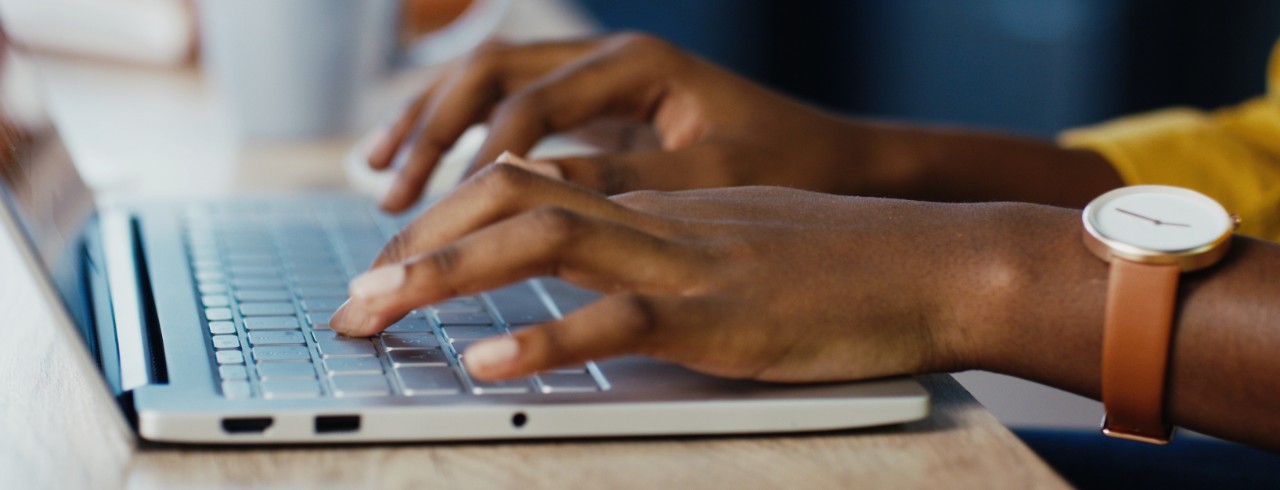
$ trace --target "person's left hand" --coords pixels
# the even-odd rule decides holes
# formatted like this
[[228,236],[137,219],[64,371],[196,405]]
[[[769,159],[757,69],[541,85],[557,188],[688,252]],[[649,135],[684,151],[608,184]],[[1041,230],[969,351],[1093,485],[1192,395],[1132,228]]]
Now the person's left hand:
[[811,381],[855,379],[953,368],[964,358],[959,340],[968,336],[955,326],[983,324],[972,317],[997,298],[988,274],[1001,272],[991,265],[999,255],[1003,205],[953,205],[835,196],[775,187],[749,187],[664,193],[645,191],[608,197],[507,164],[494,164],[428,209],[389,243],[370,272],[351,282],[351,300],[333,316],[334,329],[352,336],[372,336],[417,307],[476,293],[535,276],[551,275],[606,294],[601,300],[558,320],[474,345],[463,356],[469,372],[481,379],[517,377],[588,360],[628,354],[649,355],[713,375],[776,381]]

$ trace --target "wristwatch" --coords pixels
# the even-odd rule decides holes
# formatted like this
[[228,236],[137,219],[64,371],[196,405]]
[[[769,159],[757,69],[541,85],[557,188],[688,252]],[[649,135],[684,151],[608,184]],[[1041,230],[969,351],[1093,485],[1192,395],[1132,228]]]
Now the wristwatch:
[[1105,313],[1102,364],[1102,400],[1106,414],[1102,423],[1102,432],[1110,436],[1157,444],[1167,444],[1174,432],[1163,416],[1165,383],[1177,297],[1177,284],[1181,273],[1211,267],[1225,255],[1239,220],[1213,199],[1189,189],[1158,185],[1140,185],[1115,189],[1096,198],[1083,210],[1084,244],[1094,254],[1110,264]]

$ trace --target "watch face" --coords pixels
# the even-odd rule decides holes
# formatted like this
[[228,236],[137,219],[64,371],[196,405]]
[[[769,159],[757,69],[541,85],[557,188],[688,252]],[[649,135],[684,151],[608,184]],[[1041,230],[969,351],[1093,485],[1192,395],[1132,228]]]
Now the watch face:
[[1090,204],[1086,217],[1095,232],[1103,238],[1148,250],[1160,252],[1179,252],[1192,250],[1212,243],[1231,231],[1233,225],[1232,218],[1217,202],[1201,194],[1185,189],[1166,186],[1134,186],[1115,190],[1103,195]]

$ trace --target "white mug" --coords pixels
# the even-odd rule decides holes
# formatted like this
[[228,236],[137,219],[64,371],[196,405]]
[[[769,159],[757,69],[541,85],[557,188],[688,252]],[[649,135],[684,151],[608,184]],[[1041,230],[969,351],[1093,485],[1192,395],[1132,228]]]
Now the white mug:
[[202,0],[199,5],[202,61],[210,79],[231,110],[240,137],[253,141],[317,138],[350,132],[363,89],[399,64],[427,65],[439,63],[468,51],[489,36],[501,22],[511,0],[474,0],[468,10],[452,23],[417,40],[402,51],[398,46],[400,0]]

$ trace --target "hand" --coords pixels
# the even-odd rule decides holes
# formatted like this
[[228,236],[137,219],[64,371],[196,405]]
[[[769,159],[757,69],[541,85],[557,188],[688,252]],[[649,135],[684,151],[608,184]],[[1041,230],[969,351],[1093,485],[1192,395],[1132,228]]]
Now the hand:
[[[368,157],[372,168],[387,169],[400,151],[409,152],[395,183],[381,204],[389,211],[402,211],[417,201],[440,158],[470,125],[488,120],[490,131],[469,173],[496,159],[505,150],[521,156],[549,133],[568,131],[599,120],[620,118],[650,125],[660,141],[660,148],[554,160],[568,180],[608,194],[641,189],[667,190],[742,185],[781,185],[823,191],[838,191],[840,184],[860,177],[847,164],[861,148],[861,132],[851,130],[848,122],[785,98],[646,35],[624,34],[597,39],[522,45],[489,43],[467,58],[446,68],[407,109]],[[420,134],[410,134],[422,123]]]
[[351,282],[351,300],[333,316],[333,328],[347,335],[367,336],[378,332],[414,308],[480,292],[534,276],[551,275],[607,294],[604,298],[562,319],[475,345],[463,355],[471,374],[485,379],[523,376],[558,366],[626,354],[641,354],[678,363],[711,375],[777,381],[814,381],[854,379],[955,368],[965,357],[960,340],[969,336],[953,325],[982,325],[974,316],[987,311],[1004,272],[999,266],[1002,220],[992,212],[1008,205],[950,205],[834,196],[774,187],[748,187],[673,193],[637,192],[611,198],[507,164],[494,164],[427,210],[388,244],[369,273]]

